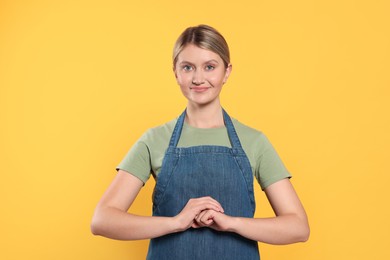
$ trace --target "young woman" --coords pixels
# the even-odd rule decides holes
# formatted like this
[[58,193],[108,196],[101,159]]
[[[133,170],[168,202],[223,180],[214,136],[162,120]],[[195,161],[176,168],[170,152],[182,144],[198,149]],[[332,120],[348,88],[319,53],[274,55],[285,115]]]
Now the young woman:
[[[174,46],[173,61],[174,74],[183,94],[188,101],[185,111],[176,119],[146,132],[131,149],[117,168],[118,173],[96,208],[91,227],[93,234],[123,240],[151,239],[147,259],[259,259],[257,241],[273,244],[286,244],[306,241],[309,236],[309,226],[305,211],[289,179],[290,175],[264,134],[230,118],[221,105],[219,95],[232,70],[228,46],[222,35],[213,28],[205,25],[187,28],[180,36]],[[153,196],[153,216],[138,216],[127,212],[142,187],[151,174],[157,181]],[[264,191],[275,213],[275,217],[267,218],[253,218],[255,210],[253,183],[254,176]]]

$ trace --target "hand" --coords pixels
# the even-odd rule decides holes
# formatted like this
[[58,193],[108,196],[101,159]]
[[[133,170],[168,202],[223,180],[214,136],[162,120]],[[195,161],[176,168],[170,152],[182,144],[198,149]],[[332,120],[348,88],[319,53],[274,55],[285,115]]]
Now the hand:
[[190,199],[182,210],[178,215],[174,217],[175,221],[178,225],[178,231],[183,231],[191,227],[199,227],[195,220],[201,213],[210,210],[214,212],[225,212],[219,202],[214,199],[210,197],[202,197],[200,198]]
[[197,228],[202,227],[209,227],[214,229],[218,231],[228,231],[229,224],[232,219],[233,218],[229,216],[224,214],[223,212],[219,212],[212,209],[208,209],[201,212],[195,219],[195,221],[193,227]]

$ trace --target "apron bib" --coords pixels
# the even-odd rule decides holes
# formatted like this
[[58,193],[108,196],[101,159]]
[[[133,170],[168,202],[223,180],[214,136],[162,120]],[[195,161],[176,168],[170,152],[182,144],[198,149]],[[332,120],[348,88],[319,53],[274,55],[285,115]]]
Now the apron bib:
[[[184,207],[189,199],[206,196],[210,196],[219,202],[227,215],[252,218],[254,214],[255,208],[253,185],[253,175],[249,161],[242,147],[229,115],[223,110],[224,120],[232,148],[227,147],[210,145],[181,148],[177,147],[186,114],[185,110],[178,119],[171,137],[169,146],[164,157],[161,170],[158,175],[153,196],[153,216],[164,216],[169,217],[176,216]],[[185,231],[166,235],[158,238],[151,239],[148,252],[147,259],[154,260],[178,260],[199,259],[206,260],[210,259],[233,260],[242,259],[246,260],[259,259],[259,255],[257,242],[243,237],[235,233],[216,231],[210,228],[205,227],[196,229],[191,228]]]

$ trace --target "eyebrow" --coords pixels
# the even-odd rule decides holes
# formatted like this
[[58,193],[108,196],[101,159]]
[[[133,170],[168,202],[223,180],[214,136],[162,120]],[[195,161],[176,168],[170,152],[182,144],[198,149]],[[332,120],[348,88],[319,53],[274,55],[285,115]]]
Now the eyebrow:
[[[212,62],[214,62],[218,64],[220,63],[216,60],[214,59],[210,59],[212,60],[209,60],[205,62],[204,63],[204,64]],[[184,61],[186,60],[183,61],[179,63],[180,65],[185,64],[189,64],[193,65],[193,63],[188,61]]]

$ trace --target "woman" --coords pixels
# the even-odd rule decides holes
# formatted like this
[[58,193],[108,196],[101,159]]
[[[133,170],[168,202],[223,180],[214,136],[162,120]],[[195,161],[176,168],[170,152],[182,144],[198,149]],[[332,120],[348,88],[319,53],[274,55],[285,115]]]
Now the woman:
[[[262,133],[246,126],[235,119],[231,119],[221,105],[219,95],[232,70],[228,46],[222,35],[213,28],[205,25],[187,28],[180,36],[174,46],[173,61],[174,74],[183,94],[188,101],[186,109],[178,119],[147,131],[133,147],[118,167],[117,175],[97,206],[92,223],[92,234],[123,240],[151,239],[147,259],[209,259],[217,257],[221,259],[259,259],[257,241],[273,244],[285,244],[306,241],[309,235],[308,221],[303,207],[289,180],[290,176],[272,146]],[[151,174],[156,178],[156,185],[153,196],[153,216],[138,216],[127,212],[141,188]],[[254,175],[267,196],[276,216],[272,218],[253,218],[255,209],[253,185]]]

